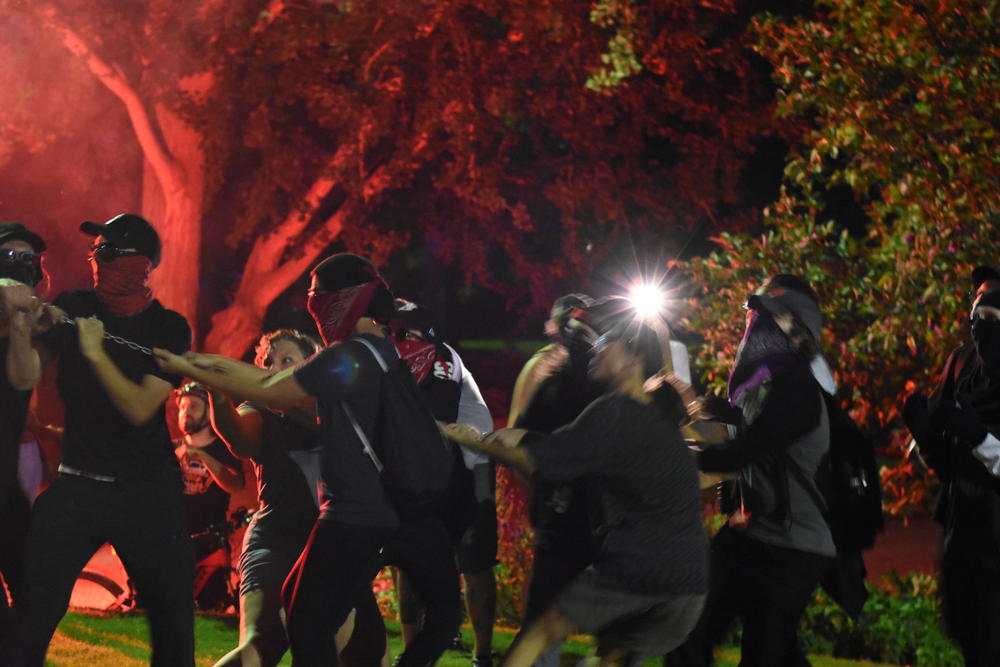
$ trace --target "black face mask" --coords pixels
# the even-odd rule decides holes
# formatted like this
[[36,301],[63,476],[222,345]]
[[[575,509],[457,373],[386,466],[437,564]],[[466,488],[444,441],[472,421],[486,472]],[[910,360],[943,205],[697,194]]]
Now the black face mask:
[[21,282],[32,287],[36,286],[42,279],[41,261],[39,254],[19,252],[7,249],[0,249],[0,276]]
[[979,356],[985,367],[994,369],[1000,368],[1000,321],[975,318],[972,324],[972,336]]

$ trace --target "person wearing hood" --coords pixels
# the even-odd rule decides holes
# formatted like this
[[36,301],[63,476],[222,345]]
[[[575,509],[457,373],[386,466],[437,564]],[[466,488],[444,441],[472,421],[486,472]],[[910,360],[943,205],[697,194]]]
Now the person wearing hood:
[[81,232],[96,238],[89,255],[95,288],[65,291],[53,303],[74,321],[61,321],[36,339],[41,359],[58,359],[57,387],[65,405],[65,428],[59,476],[35,501],[27,543],[23,591],[15,606],[15,622],[2,652],[9,665],[41,666],[52,635],[65,612],[75,580],[87,561],[106,541],[116,549],[149,615],[153,665],[194,665],[193,599],[193,552],[185,528],[179,470],[166,422],[165,402],[182,377],[159,369],[146,347],[165,347],[179,354],[189,349],[192,329],[181,315],[162,306],[153,296],[148,277],[161,258],[161,241],[150,223],[136,214],[121,214],[103,224],[83,222]]
[[[769,667],[808,665],[798,642],[797,629],[801,615],[837,553],[829,526],[816,499],[822,497],[814,481],[829,448],[829,419],[821,392],[833,385],[832,373],[818,351],[823,326],[817,297],[806,281],[794,275],[778,274],[747,299],[747,324],[728,383],[728,415],[735,437],[722,445],[707,446],[698,454],[701,471],[736,474],[723,505],[731,515],[711,544],[711,587],[702,618],[686,644],[669,656],[666,665],[712,665],[712,648],[724,639],[731,623],[738,617],[743,621],[741,665]],[[709,404],[708,410],[718,415],[727,411]]]
[[389,499],[378,471],[361,440],[375,434],[386,367],[393,370],[402,362],[387,330],[395,312],[392,293],[374,266],[361,256],[345,253],[328,257],[313,269],[307,305],[327,346],[304,364],[275,373],[219,355],[191,354],[182,357],[163,349],[153,350],[162,368],[185,375],[217,391],[277,409],[289,408],[315,397],[320,428],[321,477],[324,487],[320,514],[305,549],[284,585],[288,632],[294,665],[327,665],[336,661],[335,630],[345,622],[356,600],[383,566],[393,563],[406,573],[427,606],[423,626],[399,658],[399,667],[431,665],[449,645],[461,620],[459,581],[447,530],[438,518],[430,516],[402,522]]
[[981,265],[972,274],[973,300],[969,340],[952,352],[930,398],[916,392],[907,399],[902,415],[923,455],[942,481],[935,516],[944,528],[940,565],[942,609],[946,626],[961,648],[967,666],[976,667],[1000,665],[1000,595],[1000,271]]

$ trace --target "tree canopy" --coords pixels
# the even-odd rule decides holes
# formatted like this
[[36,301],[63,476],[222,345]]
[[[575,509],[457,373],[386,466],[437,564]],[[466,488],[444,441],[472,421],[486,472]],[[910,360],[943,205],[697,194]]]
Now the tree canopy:
[[[708,339],[699,361],[713,386],[721,388],[742,329],[736,306],[771,273],[802,273],[818,290],[827,319],[827,351],[857,418],[881,434],[883,443],[902,453],[909,439],[898,417],[904,396],[913,389],[928,392],[949,351],[968,335],[970,273],[975,264],[999,262],[996,253],[1000,96],[997,3],[963,0],[900,2],[892,0],[819,0],[810,16],[795,18],[767,17],[757,20],[760,53],[772,63],[779,91],[778,114],[805,128],[800,141],[794,144],[779,199],[766,210],[766,232],[760,235],[722,233],[715,238],[718,250],[686,265],[698,286],[689,323]],[[885,473],[893,511],[920,499],[924,485],[908,479],[917,472],[908,460]],[[865,219],[863,225],[845,225],[843,193]]]
[[[497,291],[524,307],[542,307],[568,279],[582,275],[624,230],[644,229],[681,237],[695,227],[747,229],[756,215],[741,204],[741,171],[761,134],[776,133],[770,85],[748,43],[737,2],[657,2],[647,9],[658,30],[635,35],[641,67],[622,65],[620,35],[631,30],[636,18],[609,5],[594,10],[571,0],[485,2],[481,0],[345,2],[174,2],[98,3],[69,0],[35,3],[4,0],[3,7],[18,16],[18,25],[62,44],[80,76],[96,77],[124,105],[146,161],[142,209],[164,232],[165,256],[154,285],[164,301],[201,323],[205,348],[239,355],[258,332],[268,306],[332,244],[385,261],[394,251],[422,241],[436,260],[461,267],[465,280]],[[8,130],[25,126],[34,97],[28,95],[18,123],[0,123]],[[33,86],[31,67],[14,73],[21,86]],[[612,92],[601,82],[626,67]]]

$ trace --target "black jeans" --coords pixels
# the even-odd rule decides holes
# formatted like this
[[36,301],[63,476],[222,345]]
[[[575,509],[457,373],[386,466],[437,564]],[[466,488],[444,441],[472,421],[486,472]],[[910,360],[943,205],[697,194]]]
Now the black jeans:
[[995,554],[983,553],[952,546],[944,551],[941,566],[941,586],[942,610],[945,624],[949,632],[959,645],[967,667],[994,667],[1000,664],[1000,573],[1000,567]]
[[[15,478],[4,499],[0,499],[0,526],[3,526],[3,537],[0,541],[0,575],[15,603],[19,597],[23,580],[24,560],[24,551],[30,516],[30,505]],[[4,636],[12,619],[7,603],[7,597],[0,587],[0,639]]]
[[713,648],[723,640],[736,616],[743,619],[743,634],[740,666],[745,667],[803,667],[809,665],[798,643],[797,630],[801,616],[817,587],[832,563],[833,558],[811,553],[767,544],[749,537],[741,530],[723,527],[711,544],[710,591],[701,619],[684,644],[666,657],[665,664],[669,667],[701,667],[713,664]]
[[27,543],[25,575],[21,593],[15,604],[14,630],[2,653],[12,658],[5,664],[41,667],[51,637],[66,610],[77,575],[99,547],[107,541],[116,549],[146,611],[150,625],[152,645],[152,666],[194,667],[193,550],[185,529],[179,474],[166,470],[154,479],[128,483],[101,482],[71,475],[61,475],[35,502]]
[[393,564],[403,571],[426,607],[423,627],[398,660],[397,667],[422,667],[432,664],[442,654],[457,631],[461,618],[461,607],[459,581],[448,533],[439,519],[428,518],[408,523],[400,528],[347,524],[332,520],[318,520],[304,551],[285,584],[288,632],[295,667],[325,666],[333,664],[336,658],[334,634],[363,596],[370,595],[371,581],[384,565]]

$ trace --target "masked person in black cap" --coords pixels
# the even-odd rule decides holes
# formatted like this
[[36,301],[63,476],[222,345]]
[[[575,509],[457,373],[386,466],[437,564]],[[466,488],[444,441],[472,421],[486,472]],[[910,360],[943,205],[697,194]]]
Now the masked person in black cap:
[[3,652],[8,664],[41,666],[52,634],[65,611],[77,574],[103,543],[113,544],[147,611],[150,623],[153,665],[194,665],[191,541],[185,529],[179,472],[165,419],[165,402],[182,378],[159,369],[147,348],[158,346],[182,353],[190,347],[191,331],[183,317],[156,302],[148,285],[149,272],[160,262],[160,239],[148,221],[134,214],[122,214],[103,224],[83,223],[80,230],[96,238],[90,254],[95,289],[65,291],[54,303],[76,322],[54,326],[41,336],[41,353],[58,358],[57,386],[65,405],[65,431],[59,477],[39,497],[34,507],[27,547],[24,592],[16,606],[15,630]]
[[520,667],[530,666],[547,647],[576,631],[597,637],[602,664],[622,664],[667,652],[683,641],[699,617],[707,586],[707,544],[701,517],[698,474],[694,455],[681,438],[680,424],[688,419],[683,402],[669,383],[647,384],[663,365],[662,348],[657,333],[636,319],[628,309],[618,312],[611,308],[593,327],[602,334],[594,343],[593,375],[607,384],[609,391],[589,405],[574,421],[550,434],[514,429],[500,430],[480,442],[476,430],[460,424],[444,428],[447,435],[529,475],[561,484],[585,480],[591,503],[591,534],[595,543],[592,564],[580,573],[519,636],[503,664]]
[[528,406],[541,383],[564,365],[569,360],[565,327],[575,309],[584,309],[593,304],[593,300],[588,295],[577,293],[570,293],[557,298],[552,305],[549,319],[545,322],[544,330],[551,342],[540,349],[529,359],[519,374],[513,391],[507,425],[512,427],[516,425],[520,415]]
[[[4,365],[0,375],[0,525],[4,526],[4,538],[0,544],[0,575],[15,602],[20,592],[23,568],[23,550],[27,533],[30,504],[18,480],[19,455],[32,389],[40,377],[40,363],[31,348],[32,330],[44,313],[44,307],[34,295],[34,289],[42,280],[41,254],[46,250],[41,238],[17,222],[2,222],[0,227],[0,362]],[[6,628],[9,618],[6,595],[0,584],[0,637]]]
[[[593,560],[586,482],[555,483],[543,476],[531,480],[530,519],[535,532],[534,538],[531,579],[527,591],[524,622],[527,626],[548,609],[558,594],[576,578]],[[588,405],[606,392],[605,382],[589,372],[593,357],[593,343],[597,336],[592,324],[599,311],[618,308],[629,310],[619,298],[597,304],[581,295],[570,295],[561,301],[579,304],[559,316],[558,339],[566,359],[540,381],[513,427],[547,434],[574,421]],[[562,645],[556,642],[538,660],[535,667],[558,667]]]
[[[371,595],[370,583],[382,566],[393,563],[407,574],[426,606],[423,628],[399,658],[399,666],[432,664],[446,648],[461,621],[458,578],[446,529],[439,520],[430,515],[402,522],[388,496],[369,443],[382,427],[378,416],[390,407],[380,405],[383,386],[400,364],[398,353],[387,333],[395,309],[389,288],[371,263],[357,255],[339,254],[325,259],[313,271],[308,306],[327,346],[303,366],[272,374],[253,366],[215,355],[189,355],[183,358],[162,350],[155,350],[161,366],[189,376],[221,392],[280,409],[299,404],[313,396],[317,401],[322,452],[321,467],[326,499],[303,554],[285,584],[288,613],[288,630],[294,665],[327,665],[335,659],[334,631],[346,620],[359,595]],[[433,419],[425,405],[423,417]]]
[[711,545],[711,587],[702,619],[686,644],[668,658],[667,665],[713,665],[712,648],[722,641],[735,617],[743,619],[741,665],[763,667],[809,665],[798,643],[797,629],[801,615],[837,554],[816,481],[830,444],[829,418],[821,391],[832,385],[832,375],[819,353],[823,324],[816,294],[805,280],[791,274],[778,274],[747,300],[747,325],[729,378],[728,401],[737,436],[723,445],[707,446],[699,453],[699,467],[706,472],[737,473],[728,504],[731,513],[727,524],[718,532]]
[[[475,635],[473,667],[489,667],[492,663],[492,633],[495,620],[496,587],[493,569],[497,554],[497,523],[495,497],[495,469],[487,457],[466,448],[459,448],[456,453],[460,461],[453,475],[453,491],[444,514],[456,548],[457,563],[465,582],[465,600]],[[403,359],[408,365],[430,405],[436,419],[446,423],[458,422],[472,425],[484,433],[493,430],[492,417],[475,381],[456,350],[442,340],[437,323],[426,307],[398,298],[394,327],[395,343]],[[404,640],[408,641],[416,633],[423,611],[419,600],[406,581],[404,574],[397,581]]]
[[230,564],[228,542],[230,532],[227,527],[230,495],[242,491],[244,484],[242,465],[231,453],[212,428],[210,417],[208,391],[202,386],[194,382],[186,384],[174,392],[178,408],[178,423],[182,436],[175,449],[181,471],[184,488],[184,500],[187,531],[194,542],[196,565],[194,596],[200,609],[225,609],[228,603],[228,575]]
[[948,630],[958,643],[968,667],[983,667],[1000,665],[1000,532],[1000,272],[982,265],[973,272],[973,305],[971,313],[971,339],[950,354],[937,386],[929,398],[917,393],[909,397],[904,408],[904,418],[921,451],[942,482],[935,517],[944,527],[941,561],[941,588],[943,615]]

